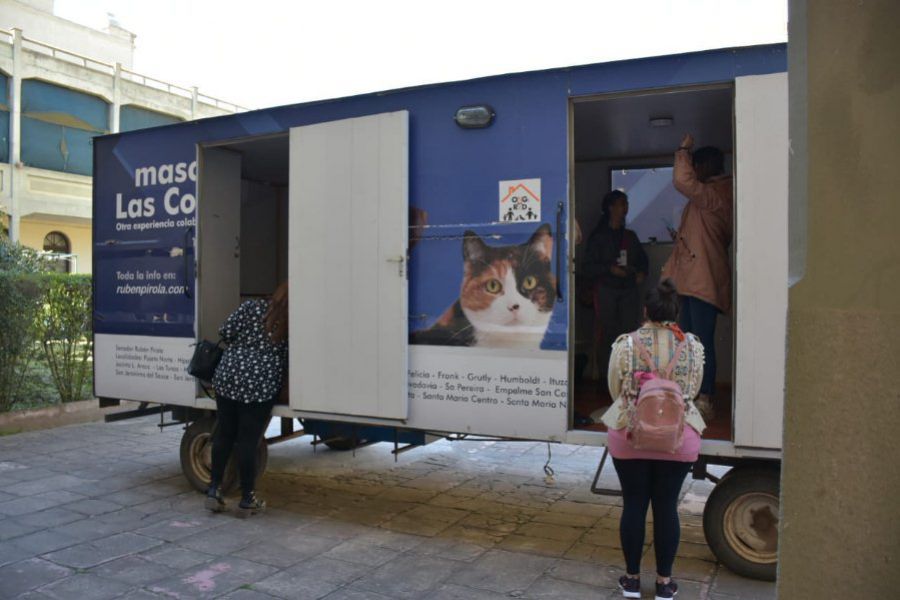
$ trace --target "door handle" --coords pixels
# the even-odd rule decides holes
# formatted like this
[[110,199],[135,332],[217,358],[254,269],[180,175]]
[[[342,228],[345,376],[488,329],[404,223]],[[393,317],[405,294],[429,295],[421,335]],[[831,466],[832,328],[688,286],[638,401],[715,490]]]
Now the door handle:
[[404,274],[404,267],[406,259],[403,255],[400,255],[387,258],[386,261],[392,263],[398,263],[398,275],[403,278]]

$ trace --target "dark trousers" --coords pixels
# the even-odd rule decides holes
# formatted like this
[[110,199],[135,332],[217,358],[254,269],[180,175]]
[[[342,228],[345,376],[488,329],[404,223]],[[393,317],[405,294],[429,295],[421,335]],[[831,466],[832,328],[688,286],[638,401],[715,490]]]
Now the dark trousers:
[[634,331],[640,326],[641,316],[641,304],[639,288],[620,289],[608,287],[598,284],[594,290],[594,296],[596,339],[599,344],[597,358],[600,364],[605,367],[608,363],[612,344],[620,335]]
[[664,577],[670,577],[680,538],[680,523],[677,510],[679,492],[692,463],[656,460],[632,459],[613,459],[613,463],[620,481],[623,494],[623,509],[620,524],[620,539],[626,561],[627,573],[635,575],[640,573],[640,564],[645,536],[645,524],[648,505],[652,503],[654,543],[657,575]]
[[234,401],[223,397],[216,397],[217,415],[216,427],[213,436],[212,459],[212,483],[221,484],[229,458],[234,449],[237,462],[241,489],[245,496],[254,490],[257,467],[257,448],[269,422],[274,402],[262,403],[258,402],[246,403]]
[[696,335],[700,340],[704,348],[705,362],[703,376],[700,393],[712,396],[715,391],[716,371],[715,330],[719,310],[710,303],[691,296],[681,296],[681,308],[679,316],[679,325],[682,330]]

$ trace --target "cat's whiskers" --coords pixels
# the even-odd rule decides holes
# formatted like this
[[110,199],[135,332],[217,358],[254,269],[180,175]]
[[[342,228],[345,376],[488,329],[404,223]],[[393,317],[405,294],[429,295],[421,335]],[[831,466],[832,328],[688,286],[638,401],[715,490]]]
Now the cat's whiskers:
[[471,329],[474,329],[474,325],[470,324],[460,329],[451,335],[449,339],[451,339],[451,340],[456,338],[467,331]]

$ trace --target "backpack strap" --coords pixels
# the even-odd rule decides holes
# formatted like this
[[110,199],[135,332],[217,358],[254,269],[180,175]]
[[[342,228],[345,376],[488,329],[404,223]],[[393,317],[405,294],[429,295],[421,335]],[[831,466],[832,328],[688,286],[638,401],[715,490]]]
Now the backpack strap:
[[640,357],[647,363],[652,373],[658,373],[655,367],[655,363],[650,353],[646,347],[640,340],[636,331],[630,334],[635,348],[639,353]]
[[664,379],[671,380],[671,376],[682,354],[686,349],[689,340],[686,337],[677,347],[671,360],[663,371]]

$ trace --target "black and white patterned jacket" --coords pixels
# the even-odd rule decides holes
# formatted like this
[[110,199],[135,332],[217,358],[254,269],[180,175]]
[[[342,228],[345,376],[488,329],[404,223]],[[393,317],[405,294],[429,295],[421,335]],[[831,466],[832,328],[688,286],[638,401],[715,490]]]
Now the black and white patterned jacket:
[[220,337],[228,344],[217,368],[212,382],[218,396],[245,403],[274,401],[281,389],[287,360],[287,342],[274,343],[264,328],[264,317],[269,305],[269,300],[255,299],[246,301],[228,317],[219,330]]

